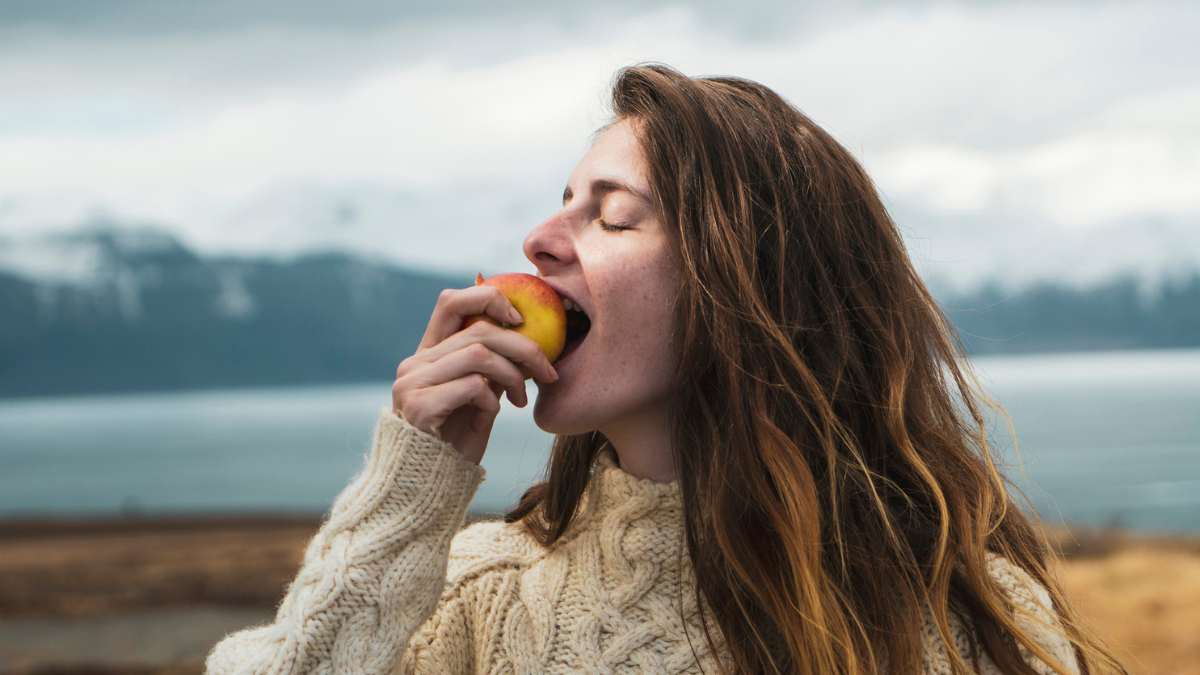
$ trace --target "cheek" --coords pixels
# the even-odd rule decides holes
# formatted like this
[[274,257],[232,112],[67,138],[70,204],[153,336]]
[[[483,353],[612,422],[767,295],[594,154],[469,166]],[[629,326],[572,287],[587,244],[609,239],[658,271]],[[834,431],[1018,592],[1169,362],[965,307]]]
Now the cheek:
[[594,323],[586,358],[579,363],[580,372],[570,388],[545,390],[550,396],[539,396],[534,418],[542,428],[553,433],[581,433],[601,428],[621,418],[640,415],[660,407],[665,401],[673,380],[676,357],[671,341],[674,318],[672,305],[678,282],[665,265],[665,255],[634,255],[635,251],[626,250],[606,257],[602,265],[595,257],[585,267],[590,296],[604,320]]
[[611,269],[600,299],[610,310],[605,314],[612,319],[603,330],[613,358],[611,365],[636,378],[651,371],[658,377],[661,371],[669,371],[674,364],[670,356],[670,339],[674,320],[672,304],[676,290],[677,281],[667,268],[664,255],[650,255],[643,257],[635,257]]

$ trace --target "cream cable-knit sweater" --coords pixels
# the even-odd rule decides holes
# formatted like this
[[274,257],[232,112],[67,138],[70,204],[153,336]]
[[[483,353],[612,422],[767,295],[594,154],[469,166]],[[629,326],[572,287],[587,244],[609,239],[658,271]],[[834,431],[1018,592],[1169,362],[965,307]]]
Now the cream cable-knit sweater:
[[[381,414],[365,469],[338,498],[328,520],[306,550],[305,562],[280,607],[274,623],[233,634],[218,644],[207,659],[208,674],[393,673],[673,673],[717,672],[703,636],[692,591],[683,587],[691,577],[682,537],[682,516],[677,485],[635,479],[618,468],[610,451],[602,452],[577,519],[565,536],[548,549],[536,544],[518,525],[487,521],[459,531],[468,505],[484,475],[483,469],[462,459],[452,447],[412,427],[386,409]],[[991,572],[1022,606],[1051,623],[1046,592],[1001,558],[993,558]],[[1029,619],[1019,618],[1052,656],[1073,667],[1075,663],[1070,644]],[[927,621],[924,675],[950,674],[943,642]],[[1037,671],[1050,675],[1050,669],[1026,653]],[[965,636],[958,630],[956,648],[966,656]],[[997,672],[985,657],[984,673]]]

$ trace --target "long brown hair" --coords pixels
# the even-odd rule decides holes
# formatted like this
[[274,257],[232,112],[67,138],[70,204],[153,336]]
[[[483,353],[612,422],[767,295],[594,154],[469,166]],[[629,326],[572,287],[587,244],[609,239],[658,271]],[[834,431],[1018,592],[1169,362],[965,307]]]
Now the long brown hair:
[[[1074,645],[1081,672],[1122,668],[1085,632],[1055,578],[1054,561],[1038,525],[1016,507],[987,447],[982,405],[955,334],[910,263],[902,240],[866,173],[848,151],[783,98],[757,83],[737,78],[689,78],[663,65],[625,68],[612,91],[615,119],[637,123],[661,223],[669,231],[681,274],[674,335],[680,351],[672,404],[672,449],[679,474],[688,550],[709,645],[720,647],[735,672],[849,675],[920,672],[923,617],[933,619],[957,673],[967,672],[951,634],[951,618],[970,629],[973,655],[981,648],[1005,673],[1034,675],[1019,644],[1063,675],[1068,673],[1014,621],[1016,607],[987,571],[988,553],[1002,555],[1047,589],[1062,632]],[[522,524],[546,546],[567,532],[604,438],[591,434],[556,438],[545,481],[531,488],[507,518]]]

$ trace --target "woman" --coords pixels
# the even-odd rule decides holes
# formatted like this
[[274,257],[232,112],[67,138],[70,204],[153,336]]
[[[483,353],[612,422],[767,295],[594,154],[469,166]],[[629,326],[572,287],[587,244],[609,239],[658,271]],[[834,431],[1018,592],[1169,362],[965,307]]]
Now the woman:
[[[846,150],[785,101],[763,86],[740,79],[690,79],[664,66],[622,70],[613,90],[614,117],[569,178],[562,209],[530,233],[524,251],[546,281],[588,317],[553,367],[530,340],[482,321],[459,332],[464,317],[484,312],[501,322],[521,320],[498,290],[482,287],[443,292],[418,352],[401,364],[365,470],[339,498],[272,624],[229,637],[209,656],[209,672],[414,672],[1035,673],[1060,675],[1119,667],[1082,629],[1052,572],[1052,560],[1038,528],[1015,507],[985,447],[982,415],[952,332],[916,274],[870,180]],[[534,419],[556,436],[546,481],[531,488],[504,521],[458,529],[483,472],[478,468],[503,391],[516,406],[526,404],[520,365],[531,371],[540,389]]]

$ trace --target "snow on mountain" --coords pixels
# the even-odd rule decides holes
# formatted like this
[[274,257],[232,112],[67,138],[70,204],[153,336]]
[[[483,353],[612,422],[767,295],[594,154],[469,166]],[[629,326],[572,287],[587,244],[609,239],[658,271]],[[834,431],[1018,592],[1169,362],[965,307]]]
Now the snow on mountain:
[[1014,292],[1040,284],[1055,284],[1075,288],[1095,287],[1119,278],[1132,278],[1147,292],[1165,283],[1200,272],[1200,216],[1149,216],[1124,218],[1089,227],[1064,227],[1037,214],[1007,210],[958,214],[936,213],[904,203],[891,204],[892,213],[904,236],[915,265],[937,295],[971,293],[985,286],[995,286]]
[[150,227],[123,227],[114,223],[94,222],[85,225],[75,232],[41,234],[23,237],[0,237],[0,270],[35,283],[85,287],[111,280],[132,262],[150,257],[168,255],[191,255],[178,240],[164,230]]

